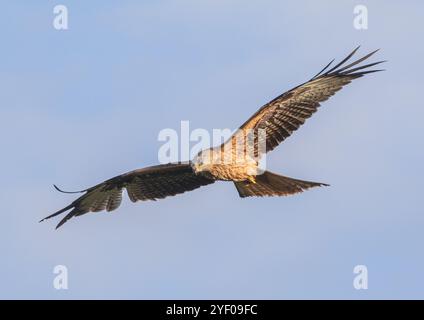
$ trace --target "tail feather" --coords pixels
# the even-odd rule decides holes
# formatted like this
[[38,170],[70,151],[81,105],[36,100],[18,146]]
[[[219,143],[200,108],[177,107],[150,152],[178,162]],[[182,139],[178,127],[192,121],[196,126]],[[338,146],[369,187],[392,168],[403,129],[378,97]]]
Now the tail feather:
[[249,180],[234,182],[240,197],[261,196],[284,196],[298,193],[313,187],[324,186],[329,186],[328,184],[322,183],[299,180],[279,175],[267,171],[262,174],[255,177],[255,183]]

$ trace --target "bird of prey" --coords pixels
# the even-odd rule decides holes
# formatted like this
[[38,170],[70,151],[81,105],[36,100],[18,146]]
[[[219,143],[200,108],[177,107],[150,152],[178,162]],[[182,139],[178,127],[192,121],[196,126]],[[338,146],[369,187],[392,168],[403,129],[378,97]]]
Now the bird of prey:
[[[283,196],[298,193],[310,188],[320,186],[327,186],[327,184],[295,179],[259,169],[259,158],[276,147],[302,125],[318,108],[320,104],[353,80],[380,70],[369,68],[386,61],[380,61],[363,65],[359,65],[379,50],[374,51],[353,62],[347,62],[358,51],[358,47],[339,63],[330,68],[334,59],[310,80],[282,94],[263,106],[239,128],[233,136],[221,145],[200,151],[191,161],[184,163],[171,163],[134,170],[112,178],[80,192],[84,194],[64,208],[41,220],[43,221],[70,210],[58,224],[56,229],[73,217],[84,215],[89,212],[112,211],[119,207],[122,199],[122,192],[125,187],[131,202],[161,199],[190,191],[217,181],[230,181],[234,183],[240,197],[261,196]],[[252,139],[245,139],[249,133]],[[250,147],[253,152],[245,152]],[[236,148],[243,152],[234,152]],[[240,153],[244,156],[233,156]]]

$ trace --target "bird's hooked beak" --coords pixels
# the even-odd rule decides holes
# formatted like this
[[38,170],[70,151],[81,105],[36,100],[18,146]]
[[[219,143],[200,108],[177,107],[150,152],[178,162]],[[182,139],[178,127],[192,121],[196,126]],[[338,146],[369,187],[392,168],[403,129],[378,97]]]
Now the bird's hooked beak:
[[197,173],[200,171],[200,164],[196,162],[195,161],[192,165],[193,170]]
[[191,166],[192,164],[192,168],[196,174],[197,173],[198,173],[202,171],[202,167],[201,158],[198,156],[196,156],[193,160]]
[[202,154],[199,154],[194,160],[193,158],[192,166],[193,170],[197,173],[200,173],[208,170],[209,169],[211,164],[210,165],[209,159]]

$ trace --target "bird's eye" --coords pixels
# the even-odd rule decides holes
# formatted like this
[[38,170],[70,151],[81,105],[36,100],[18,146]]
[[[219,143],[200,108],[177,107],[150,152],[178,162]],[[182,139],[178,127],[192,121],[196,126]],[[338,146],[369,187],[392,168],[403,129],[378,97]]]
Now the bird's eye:
[[200,157],[196,157],[195,162],[196,163],[199,165],[203,165],[203,159]]

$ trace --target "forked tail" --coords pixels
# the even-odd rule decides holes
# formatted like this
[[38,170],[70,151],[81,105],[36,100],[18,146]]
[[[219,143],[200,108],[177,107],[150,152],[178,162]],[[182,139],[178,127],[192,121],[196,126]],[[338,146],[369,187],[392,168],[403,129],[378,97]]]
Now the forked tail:
[[322,183],[299,180],[275,174],[266,170],[263,174],[256,176],[254,182],[249,180],[234,182],[235,185],[239,193],[240,197],[261,196],[284,196],[298,193],[313,187],[324,186],[329,186],[328,184]]

